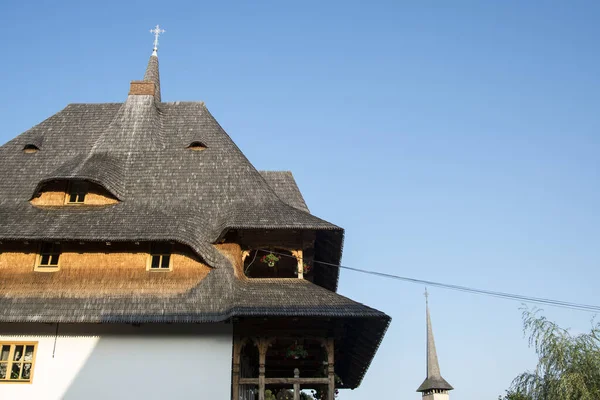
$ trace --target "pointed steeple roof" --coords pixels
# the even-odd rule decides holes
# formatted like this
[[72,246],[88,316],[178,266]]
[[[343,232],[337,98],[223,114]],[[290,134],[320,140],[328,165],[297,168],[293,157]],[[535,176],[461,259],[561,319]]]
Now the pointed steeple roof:
[[434,338],[429,309],[427,300],[426,305],[427,333],[427,377],[417,390],[417,392],[428,392],[432,390],[453,390],[453,387],[441,376]]
[[161,102],[160,80],[159,69],[159,63],[157,53],[155,49],[150,57],[144,77],[143,81],[152,82],[155,84],[155,98],[156,102]]

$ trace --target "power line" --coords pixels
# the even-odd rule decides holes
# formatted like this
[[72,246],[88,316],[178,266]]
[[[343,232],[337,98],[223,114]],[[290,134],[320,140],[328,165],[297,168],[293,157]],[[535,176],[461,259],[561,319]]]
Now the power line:
[[[340,268],[370,275],[412,283],[446,289],[487,296],[544,305],[583,311],[594,312],[600,312],[600,306],[590,305],[536,297],[514,294],[505,292],[493,291],[432,281],[413,278],[392,274],[341,265],[315,260],[312,262],[331,267]],[[256,249],[260,251],[287,257],[296,258],[288,254],[262,249]]]

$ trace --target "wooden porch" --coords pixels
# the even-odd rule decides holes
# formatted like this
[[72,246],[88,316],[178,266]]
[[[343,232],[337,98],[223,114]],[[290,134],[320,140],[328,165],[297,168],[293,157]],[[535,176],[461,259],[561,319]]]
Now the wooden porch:
[[276,336],[245,337],[235,336],[234,340],[233,355],[232,400],[265,400],[265,392],[269,390],[277,392],[283,390],[293,393],[293,400],[300,400],[300,394],[302,390],[312,389],[318,391],[322,399],[333,400],[335,396],[336,377],[335,372],[334,357],[335,351],[333,338],[323,337],[294,337]]

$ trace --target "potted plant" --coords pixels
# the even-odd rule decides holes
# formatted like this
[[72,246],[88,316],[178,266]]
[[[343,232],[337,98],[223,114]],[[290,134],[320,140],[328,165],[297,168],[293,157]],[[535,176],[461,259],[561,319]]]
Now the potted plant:
[[276,254],[270,253],[263,256],[260,261],[263,263],[267,264],[270,267],[274,267],[276,263],[281,259],[275,255]]
[[292,358],[296,359],[305,358],[308,356],[308,351],[300,344],[294,343],[287,349],[286,353],[286,357],[288,358]]
[[303,264],[303,273],[306,274],[310,273],[311,269],[312,271],[312,266],[308,264],[304,263]]

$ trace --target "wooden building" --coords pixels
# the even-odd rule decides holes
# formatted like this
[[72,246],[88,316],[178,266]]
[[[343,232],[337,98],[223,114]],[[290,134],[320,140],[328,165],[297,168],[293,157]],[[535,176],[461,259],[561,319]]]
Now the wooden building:
[[142,81],[133,81],[125,103],[72,104],[0,147],[0,399],[152,399],[176,398],[265,400],[265,393],[286,393],[298,399],[302,389],[316,389],[322,398],[332,400],[336,389],[356,388],[361,382],[391,320],[386,314],[336,294],[344,233],[343,229],[310,213],[290,171],[257,171],[201,102],[162,102],[158,60],[155,48]]

